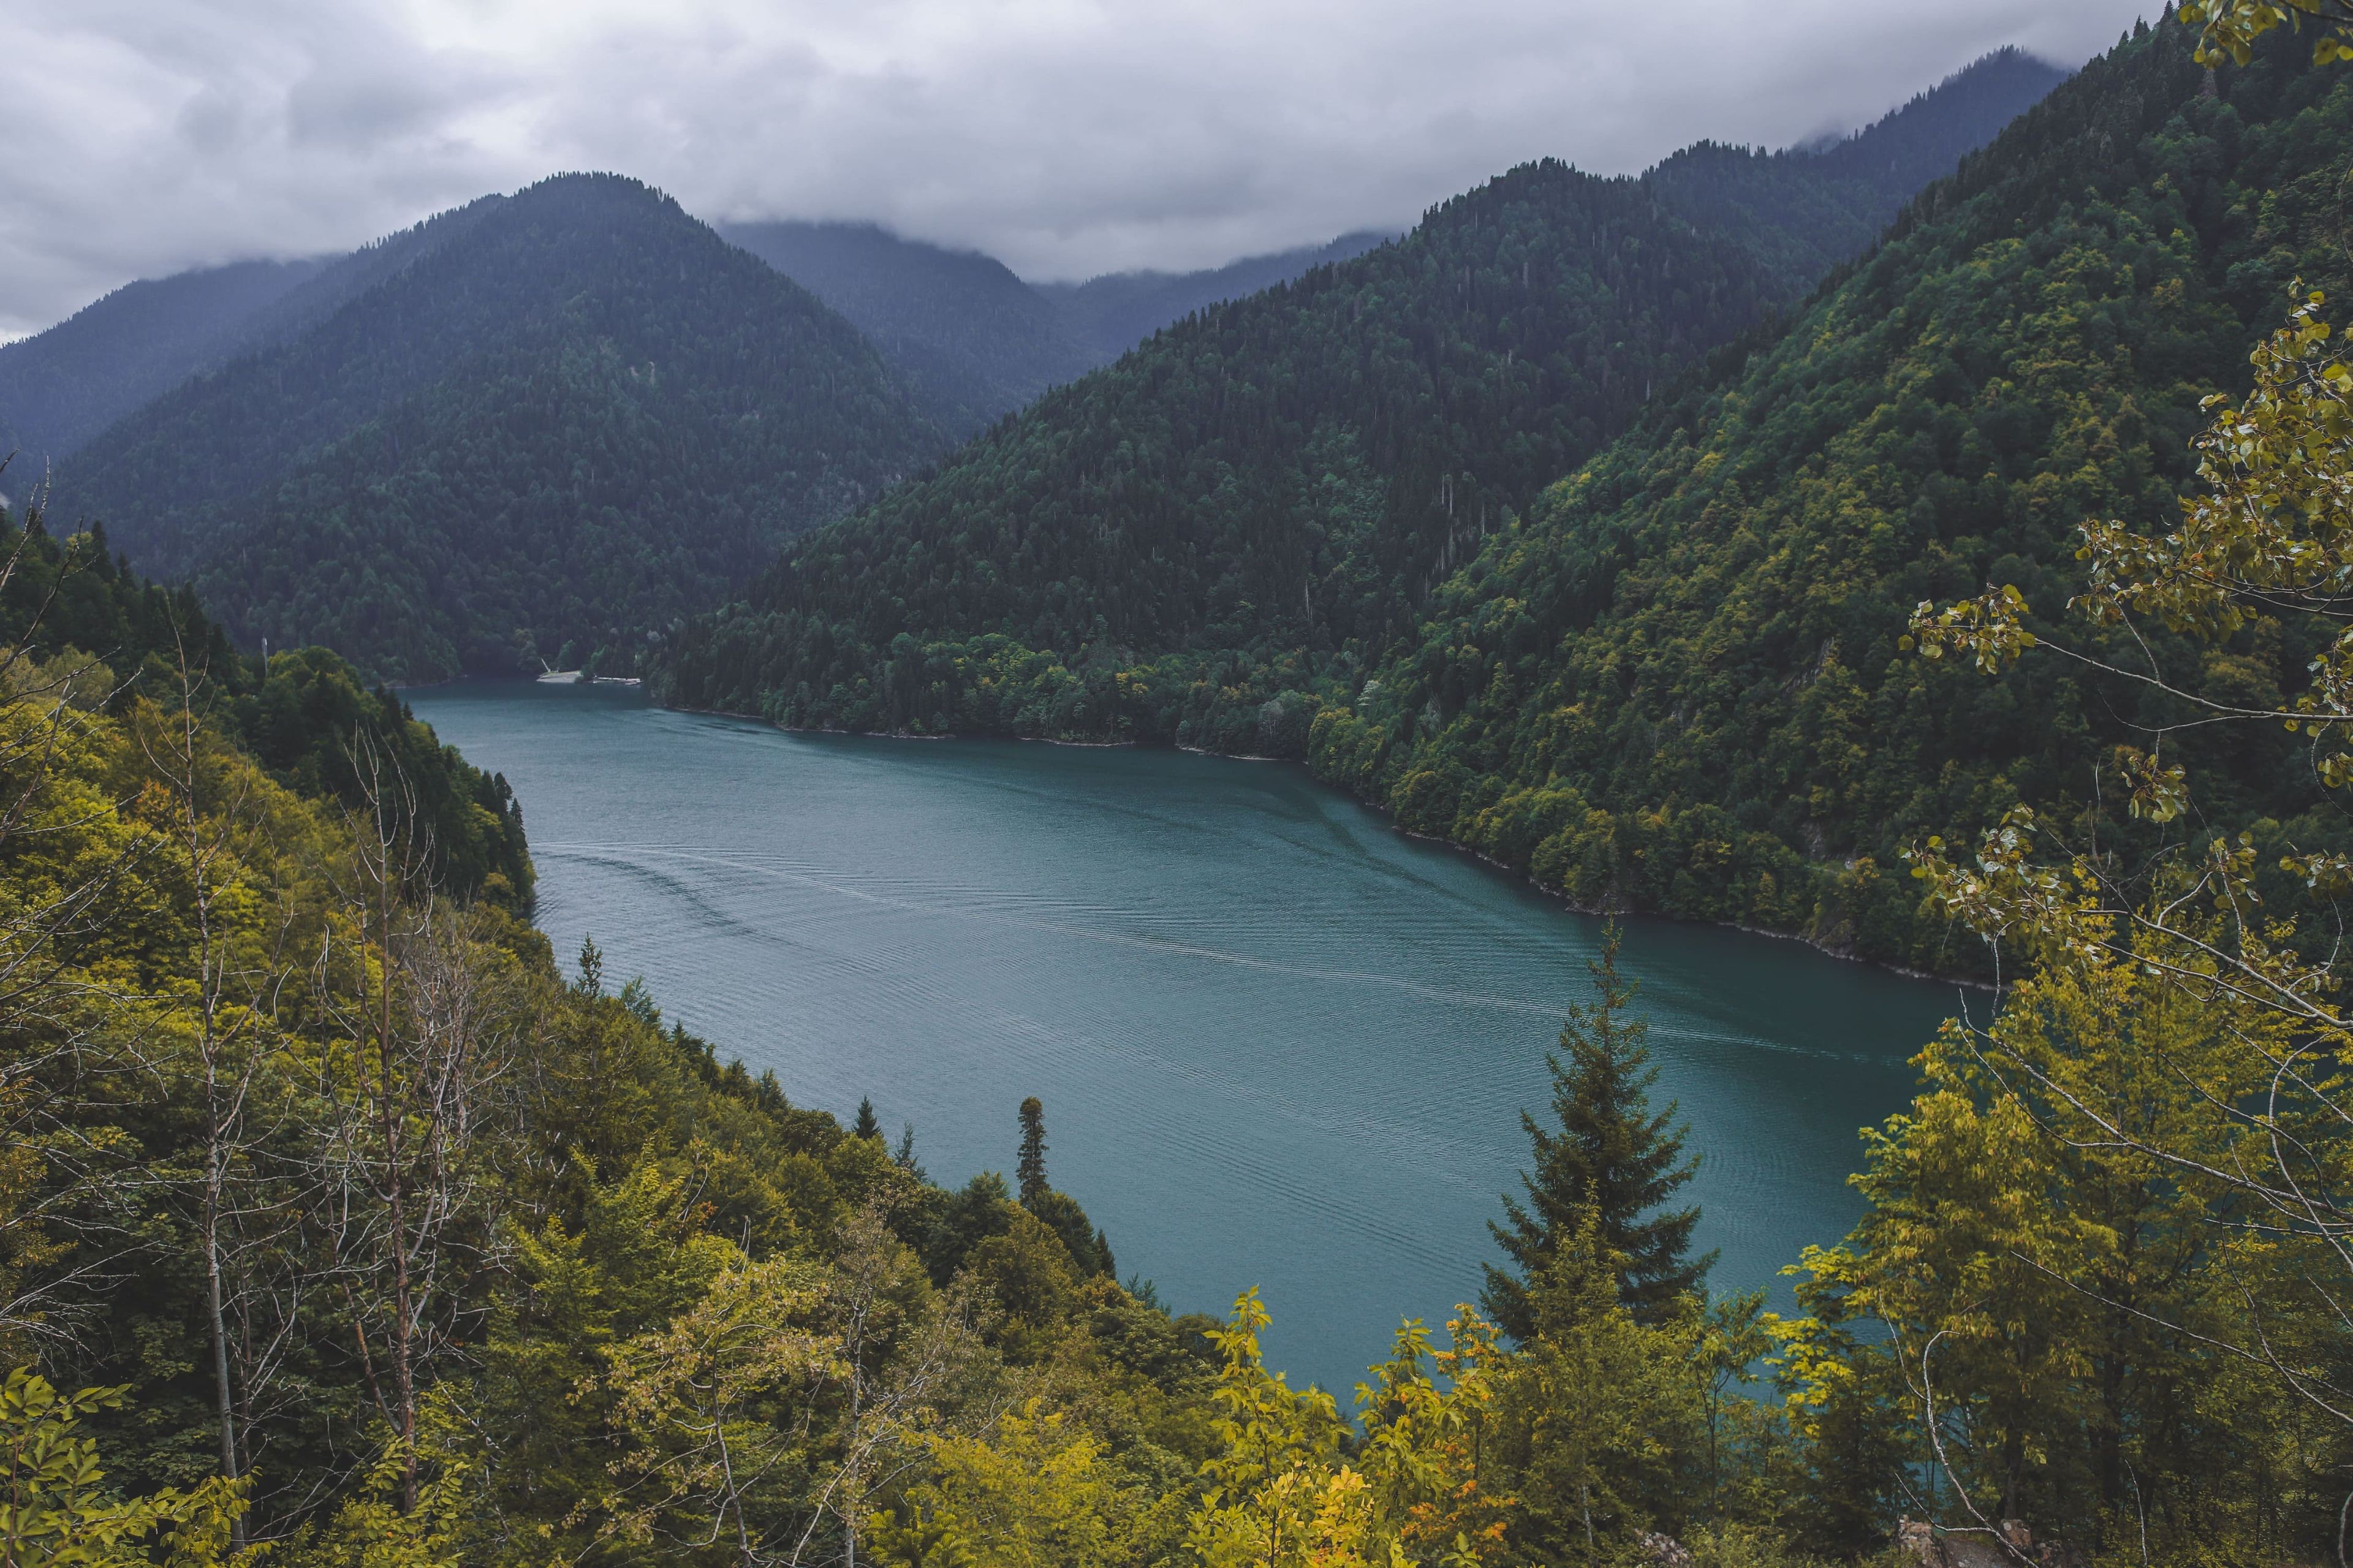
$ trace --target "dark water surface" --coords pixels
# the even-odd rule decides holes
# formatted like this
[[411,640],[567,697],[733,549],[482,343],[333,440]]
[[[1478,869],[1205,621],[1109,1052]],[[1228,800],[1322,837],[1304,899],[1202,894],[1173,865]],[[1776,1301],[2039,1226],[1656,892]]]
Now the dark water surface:
[[[1563,1003],[1582,998],[1599,926],[1461,855],[1408,838],[1293,767],[1148,751],[788,735],[752,723],[660,710],[620,691],[500,682],[409,692],[417,714],[518,791],[540,876],[540,922],[566,959],[592,933],[612,984],[642,973],[668,1016],[779,1078],[793,1099],[848,1115],[870,1094],[892,1138],[912,1121],[921,1159],[944,1183],[1014,1163],[1018,1101],[1034,1093],[1046,1104],[1051,1176],[1108,1231],[1122,1271],[1152,1278],[1173,1307],[1221,1310],[1243,1286],[1260,1284],[1274,1318],[1269,1361],[1345,1393],[1407,1313],[1431,1321],[1477,1291],[1498,1195],[1525,1160],[1520,1110],[1542,1107]],[[1855,1215],[1856,1130],[1905,1102],[1910,1056],[1956,1003],[1954,991],[1839,962],[1795,943],[1708,928],[1637,921],[1627,930],[1624,965],[1641,981],[1655,1056],[1707,1162],[1695,1186],[1721,1288],[1765,1283],[1806,1244],[1834,1241]]]

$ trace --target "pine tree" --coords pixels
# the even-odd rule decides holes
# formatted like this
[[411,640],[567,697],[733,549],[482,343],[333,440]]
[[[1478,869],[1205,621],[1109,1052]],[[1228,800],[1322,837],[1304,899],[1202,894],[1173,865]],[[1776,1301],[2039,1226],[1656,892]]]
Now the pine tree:
[[854,1136],[881,1142],[882,1136],[878,1118],[870,1098],[861,1098],[852,1131]]
[[1505,1224],[1490,1226],[1514,1268],[1488,1268],[1483,1303],[1507,1334],[1525,1342],[1537,1330],[1530,1289],[1564,1237],[1573,1235],[1589,1215],[1603,1250],[1616,1260],[1620,1298],[1639,1321],[1653,1324],[1671,1315],[1679,1298],[1700,1288],[1715,1255],[1690,1257],[1690,1237],[1700,1214],[1696,1205],[1653,1213],[1694,1177],[1698,1160],[1683,1158],[1687,1128],[1676,1121],[1675,1102],[1652,1114],[1648,1095],[1658,1076],[1646,1046],[1647,1021],[1630,1012],[1637,988],[1618,973],[1620,932],[1610,927],[1599,959],[1588,963],[1598,1000],[1571,1007],[1557,1050],[1547,1054],[1557,1131],[1522,1113],[1534,1152],[1533,1171],[1523,1175],[1526,1202],[1504,1196]]
[[1020,1200],[1025,1206],[1032,1206],[1050,1190],[1045,1167],[1046,1142],[1043,1125],[1041,1102],[1035,1097],[1029,1097],[1021,1103],[1018,1113],[1022,1134],[1017,1168]]

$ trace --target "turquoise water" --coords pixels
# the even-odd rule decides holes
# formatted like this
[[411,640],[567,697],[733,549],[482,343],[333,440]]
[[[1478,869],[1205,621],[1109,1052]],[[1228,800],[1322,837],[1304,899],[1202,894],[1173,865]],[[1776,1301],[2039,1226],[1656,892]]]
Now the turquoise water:
[[[789,735],[753,723],[661,710],[619,690],[478,682],[407,694],[419,717],[517,789],[540,875],[540,921],[564,956],[593,934],[611,984],[642,973],[666,1013],[756,1068],[773,1068],[793,1100],[848,1115],[871,1095],[893,1141],[907,1121],[931,1174],[948,1184],[1014,1163],[1018,1100],[1034,1093],[1045,1103],[1051,1176],[1107,1230],[1123,1273],[1150,1277],[1172,1307],[1219,1310],[1255,1283],[1273,1313],[1270,1362],[1345,1391],[1384,1350],[1402,1314],[1432,1321],[1477,1291],[1501,1193],[1525,1161],[1522,1108],[1542,1110],[1563,1004],[1582,997],[1601,925],[1458,853],[1408,838],[1293,767],[1151,751]],[[1695,1187],[1722,1288],[1769,1283],[1805,1244],[1834,1241],[1852,1220],[1858,1127],[1900,1107],[1910,1092],[1905,1061],[1957,1002],[1953,990],[1836,961],[1799,944],[1711,928],[1631,921],[1621,963],[1642,984],[1654,1055],[1706,1161]]]

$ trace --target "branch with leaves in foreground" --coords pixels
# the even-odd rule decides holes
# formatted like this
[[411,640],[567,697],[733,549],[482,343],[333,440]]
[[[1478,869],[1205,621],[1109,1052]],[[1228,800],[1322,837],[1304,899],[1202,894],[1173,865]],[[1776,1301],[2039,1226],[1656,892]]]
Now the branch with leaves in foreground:
[[[2353,863],[2336,844],[2300,847],[2279,863],[2308,895],[2301,910],[2267,906],[2257,886],[2262,862],[2253,838],[2200,824],[2194,777],[2165,754],[2168,742],[2194,728],[2283,724],[2306,737],[2314,774],[2330,790],[2353,781],[2353,377],[2315,293],[2253,354],[2253,385],[2244,399],[2209,398],[2210,425],[2197,438],[2201,486],[2163,533],[2106,520],[2082,526],[2086,584],[2069,608],[2144,656],[2132,664],[2027,629],[2025,598],[2007,584],[1955,606],[1920,605],[1910,637],[1926,658],[1962,657],[1994,673],[2031,652],[2064,658],[2147,689],[2174,717],[2142,725],[2147,746],[2121,752],[2129,814],[2166,834],[2157,855],[2128,856],[2088,828],[2068,831],[2024,808],[2014,809],[1964,861],[1932,838],[1913,858],[1934,902],[2033,968],[2005,1017],[2055,985],[2105,998],[2096,1048],[2081,1030],[2063,1048],[2002,1020],[1958,1037],[1996,1094],[2029,1112],[2042,1138],[2075,1155],[2141,1159],[2200,1204],[2228,1247],[2216,1261],[2238,1302],[2223,1320],[2167,1324],[2255,1369],[2335,1425],[2353,1428],[2353,1385],[2334,1346],[2353,1312],[2353,1037],[2335,965],[2343,927],[2336,899],[2353,886]],[[2273,707],[2211,696],[2162,666],[2150,646],[2154,627],[2211,647],[2265,622],[2316,646],[2306,689]],[[2119,1053],[2147,1092],[2125,1098],[2084,1065],[2100,1052]],[[2183,1098],[2179,1115],[2153,1121],[2139,1113],[2157,1086]]]
[[2257,38],[2283,25],[2300,30],[2307,20],[2315,24],[2319,35],[2314,42],[2314,59],[2319,64],[2353,59],[2353,5],[2347,0],[2185,0],[2178,14],[2183,22],[2202,28],[2198,59],[2211,66],[2227,59],[2242,66],[2250,61]]

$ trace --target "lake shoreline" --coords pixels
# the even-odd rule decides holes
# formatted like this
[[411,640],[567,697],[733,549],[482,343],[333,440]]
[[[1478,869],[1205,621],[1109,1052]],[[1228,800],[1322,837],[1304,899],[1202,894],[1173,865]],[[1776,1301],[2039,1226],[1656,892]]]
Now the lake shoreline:
[[1557,889],[1548,888],[1528,873],[1451,839],[1401,828],[1387,808],[1316,777],[1303,759],[1222,752],[1207,748],[1138,741],[1082,742],[1039,736],[950,734],[933,735],[899,731],[852,731],[789,726],[765,718],[716,710],[690,709],[649,698],[649,701],[670,711],[731,719],[763,725],[788,734],[818,734],[893,741],[996,741],[1094,750],[1163,750],[1239,762],[1286,763],[1301,768],[1318,787],[1358,804],[1380,816],[1390,829],[1404,838],[1441,847],[1488,866],[1576,913],[1605,919],[1621,915],[1700,928],[1728,930],[1796,944],[1842,962],[1907,979],[1950,985],[1998,996],[2002,987],[1989,981],[1873,960],[1802,933],[1757,926],[1739,921],[1700,920],[1629,906],[1591,906],[1577,902]]

